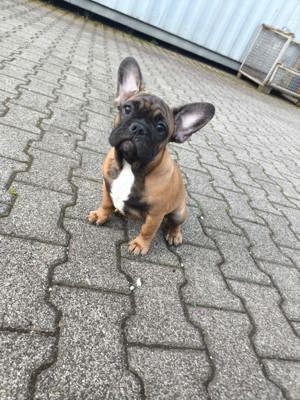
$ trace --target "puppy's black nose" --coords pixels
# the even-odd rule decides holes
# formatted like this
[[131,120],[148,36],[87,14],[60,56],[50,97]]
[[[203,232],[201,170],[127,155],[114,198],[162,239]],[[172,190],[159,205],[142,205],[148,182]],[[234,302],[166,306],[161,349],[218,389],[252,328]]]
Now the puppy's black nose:
[[134,134],[138,134],[140,135],[145,134],[145,130],[144,126],[140,123],[139,122],[136,122],[132,123],[129,127],[130,132],[132,132]]

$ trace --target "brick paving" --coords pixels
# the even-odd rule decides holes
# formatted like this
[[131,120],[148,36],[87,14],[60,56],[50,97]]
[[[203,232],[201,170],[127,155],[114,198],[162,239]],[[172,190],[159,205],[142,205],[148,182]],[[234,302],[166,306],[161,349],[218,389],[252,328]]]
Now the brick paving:
[[[284,100],[257,92],[251,85],[201,63],[60,8],[29,0],[2,0],[0,6],[0,292],[0,400],[175,399],[250,400],[300,400],[300,114],[298,108]],[[85,220],[86,214],[98,204],[100,192],[100,164],[108,148],[108,135],[111,127],[117,68],[122,58],[132,54],[140,63],[148,89],[175,105],[199,100],[212,102],[217,108],[213,121],[184,145],[171,145],[171,152],[183,171],[188,194],[189,218],[183,228],[184,244],[176,249],[167,246],[159,232],[148,255],[142,258],[128,255],[126,244],[138,229],[137,223],[114,218],[104,227],[89,226]],[[139,278],[143,285],[135,286]]]

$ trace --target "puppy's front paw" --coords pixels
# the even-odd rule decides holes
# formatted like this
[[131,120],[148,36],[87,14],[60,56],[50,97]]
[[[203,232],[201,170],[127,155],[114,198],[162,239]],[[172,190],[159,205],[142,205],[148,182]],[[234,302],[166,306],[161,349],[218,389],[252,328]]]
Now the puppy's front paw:
[[169,245],[172,245],[177,246],[181,244],[182,244],[182,235],[180,231],[180,230],[175,231],[169,230],[166,235],[165,237]]
[[132,253],[136,255],[140,255],[139,254],[143,255],[147,254],[147,253],[149,249],[149,244],[145,243],[142,239],[141,241],[138,237],[128,243],[128,252]]
[[103,213],[102,210],[98,210],[100,209],[92,211],[88,214],[87,218],[90,223],[94,223],[94,221],[97,225],[101,225],[103,224],[107,221],[108,217],[108,216]]

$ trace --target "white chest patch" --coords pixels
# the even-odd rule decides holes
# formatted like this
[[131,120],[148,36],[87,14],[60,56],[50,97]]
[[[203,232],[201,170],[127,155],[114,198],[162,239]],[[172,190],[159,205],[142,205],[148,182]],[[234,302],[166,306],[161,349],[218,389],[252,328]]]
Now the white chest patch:
[[128,200],[134,181],[134,176],[131,169],[131,165],[125,161],[123,167],[119,175],[113,182],[111,188],[110,195],[113,203],[115,207],[119,212],[124,213],[124,204],[126,200]]

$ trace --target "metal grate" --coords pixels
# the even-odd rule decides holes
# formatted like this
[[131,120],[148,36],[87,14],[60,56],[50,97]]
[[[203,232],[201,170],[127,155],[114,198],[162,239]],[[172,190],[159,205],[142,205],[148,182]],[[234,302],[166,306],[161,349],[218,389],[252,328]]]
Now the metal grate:
[[275,70],[273,75],[270,81],[270,85],[273,87],[283,90],[283,91],[300,97],[300,66],[299,68],[299,72],[297,72],[291,69],[278,65]]
[[242,66],[241,71],[252,76],[262,82],[267,76],[281,52],[288,39],[287,37],[277,33],[267,28],[263,27],[259,33],[255,41]]
[[263,24],[258,34],[243,62],[239,70],[238,76],[244,75],[259,84],[259,89],[267,93],[273,88],[296,97],[300,98],[300,42],[293,40],[294,35],[292,33],[283,31]]

